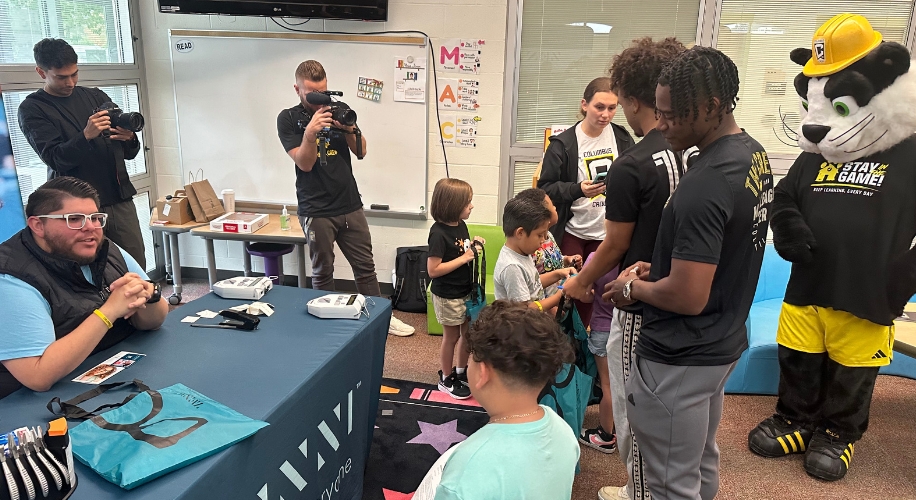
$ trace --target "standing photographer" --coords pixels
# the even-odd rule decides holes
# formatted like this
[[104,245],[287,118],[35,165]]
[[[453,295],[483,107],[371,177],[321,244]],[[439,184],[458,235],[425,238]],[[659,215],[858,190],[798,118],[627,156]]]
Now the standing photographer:
[[18,113],[19,125],[26,139],[48,168],[49,179],[61,176],[72,176],[86,181],[98,192],[101,212],[109,215],[104,234],[138,261],[142,269],[146,267],[144,245],[137,214],[132,198],[137,193],[130,181],[124,161],[136,157],[140,150],[140,142],[135,133],[120,127],[112,127],[109,111],[98,111],[101,106],[111,103],[111,98],[98,88],[77,87],[78,77],[77,54],[67,42],[61,39],[47,38],[36,43],[34,50],[37,72],[44,82],[43,88],[31,94],[21,103]]
[[[379,296],[380,290],[374,264],[369,226],[363,211],[361,199],[353,173],[350,152],[366,155],[366,139],[360,135],[358,145],[355,125],[347,126],[333,119],[330,106],[308,103],[306,96],[313,92],[326,92],[328,88],[326,72],[318,61],[308,60],[301,63],[296,70],[294,88],[301,103],[279,112],[277,120],[278,135],[281,143],[296,165],[296,187],[298,203],[298,215],[307,240],[313,271],[312,286],[320,290],[334,290],[334,245],[335,241],[352,268],[358,292],[364,295]],[[392,317],[389,334],[404,336],[413,334],[413,328]],[[323,141],[323,148],[319,149],[319,141]],[[344,107],[345,103],[333,103]]]

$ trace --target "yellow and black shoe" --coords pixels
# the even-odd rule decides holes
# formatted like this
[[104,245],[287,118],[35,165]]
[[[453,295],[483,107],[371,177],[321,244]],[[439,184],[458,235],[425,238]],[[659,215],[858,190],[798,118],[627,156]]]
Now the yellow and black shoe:
[[786,419],[780,415],[776,414],[766,419],[750,432],[748,438],[748,444],[751,451],[763,457],[772,458],[798,453],[805,453],[812,436],[812,431],[806,426]]
[[846,441],[837,433],[828,429],[818,429],[814,434],[805,457],[804,468],[808,474],[816,478],[827,481],[835,481],[843,478],[849,469],[854,453],[854,443]]

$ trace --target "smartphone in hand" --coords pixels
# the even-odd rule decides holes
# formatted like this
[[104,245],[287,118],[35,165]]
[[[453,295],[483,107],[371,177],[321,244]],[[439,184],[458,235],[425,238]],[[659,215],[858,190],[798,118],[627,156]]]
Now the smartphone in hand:
[[602,172],[597,173],[593,180],[593,184],[604,184],[606,181],[606,179],[608,172],[606,171]]

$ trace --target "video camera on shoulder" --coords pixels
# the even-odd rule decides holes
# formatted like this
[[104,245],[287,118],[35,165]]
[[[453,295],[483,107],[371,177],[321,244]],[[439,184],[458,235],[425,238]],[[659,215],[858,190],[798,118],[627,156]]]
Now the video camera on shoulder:
[[[145,124],[145,118],[138,112],[123,112],[118,105],[112,102],[106,102],[95,109],[93,113],[103,111],[107,111],[111,121],[111,127],[120,127],[136,133],[142,130]],[[102,132],[106,137],[110,135],[109,131]]]

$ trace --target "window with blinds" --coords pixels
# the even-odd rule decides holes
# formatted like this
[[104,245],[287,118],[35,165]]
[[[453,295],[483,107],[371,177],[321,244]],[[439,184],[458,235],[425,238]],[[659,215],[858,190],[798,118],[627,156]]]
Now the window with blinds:
[[134,58],[129,17],[128,0],[0,0],[0,64],[34,64],[33,47],[36,42],[46,37],[63,38],[74,47],[81,64],[134,64]]
[[783,121],[790,130],[797,130],[799,125],[799,99],[792,82],[802,68],[789,59],[790,51],[801,46],[810,48],[812,36],[817,28],[837,13],[850,12],[864,15],[876,30],[882,33],[884,40],[905,43],[913,2],[908,0],[823,0],[816,2],[804,2],[793,0],[723,0],[718,29],[717,48],[732,58],[738,67],[740,82],[739,102],[735,113],[738,124],[762,144],[769,153],[798,154],[799,150],[783,129]]
[[[23,206],[27,203],[28,196],[48,179],[47,174],[47,167],[42,161],[29,144],[18,126],[10,126],[9,130]],[[106,86],[98,87],[126,112],[140,111],[138,88],[134,83],[128,85]],[[13,124],[18,124],[18,108],[22,101],[34,91],[3,91],[2,96],[8,123]],[[142,148],[136,158],[125,161],[129,176],[134,176],[147,172],[144,150]],[[137,133],[142,145],[145,144],[142,131]]]
[[[518,71],[519,75],[515,142],[542,144],[544,128],[556,125],[571,125],[578,120],[579,104],[586,85],[594,78],[606,75],[613,56],[628,46],[633,39],[646,36],[657,38],[675,36],[688,45],[695,41],[698,21],[699,0],[658,0],[651,2],[651,9],[644,3],[621,0],[524,0],[522,7],[521,36]],[[623,116],[621,111],[613,121],[623,123]]]
[[534,183],[533,181],[539,162],[515,161],[514,166],[512,197],[521,191],[532,187]]

